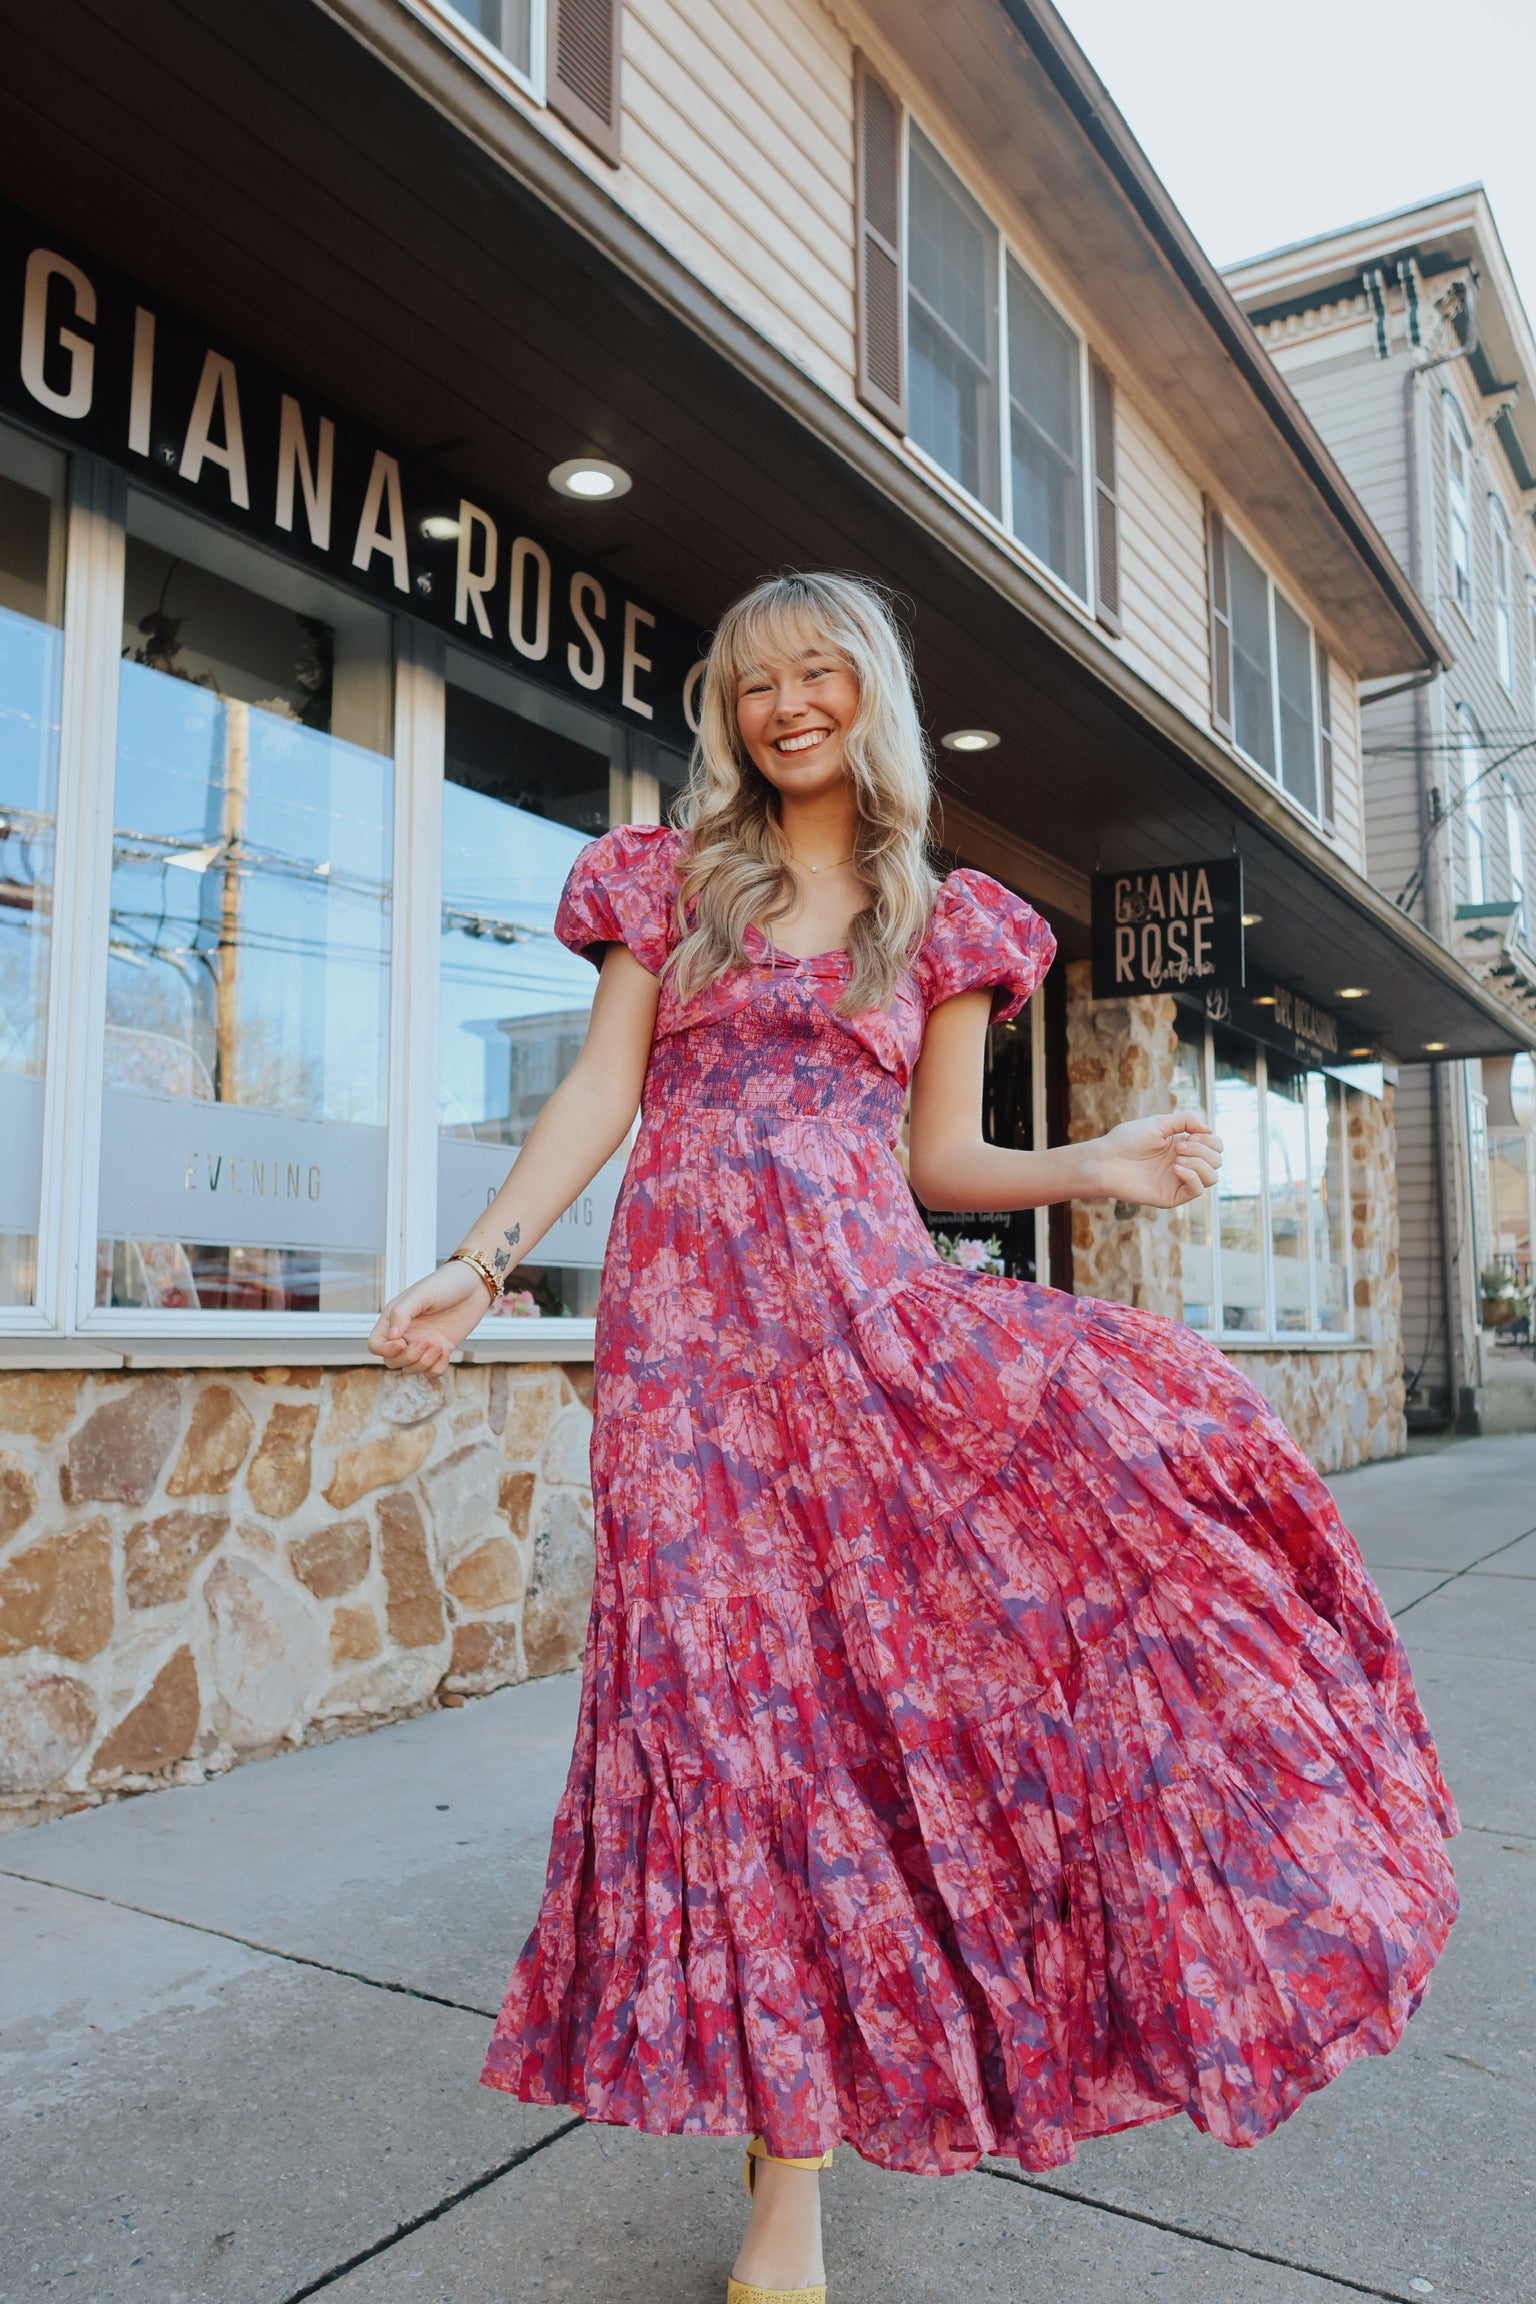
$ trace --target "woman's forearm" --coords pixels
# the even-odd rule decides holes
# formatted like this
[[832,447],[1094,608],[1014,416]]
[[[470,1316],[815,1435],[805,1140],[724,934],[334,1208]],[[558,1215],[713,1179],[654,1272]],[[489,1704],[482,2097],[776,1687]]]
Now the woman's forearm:
[[578,1064],[543,1105],[502,1187],[459,1245],[485,1258],[503,1281],[518,1264],[530,1258],[538,1243],[625,1140],[635,1115],[638,1099]]
[[915,1193],[925,1206],[948,1211],[1017,1210],[1106,1196],[1099,1141],[1059,1146],[1037,1152],[1013,1150],[979,1141],[941,1148],[922,1156],[913,1148],[910,1179]]

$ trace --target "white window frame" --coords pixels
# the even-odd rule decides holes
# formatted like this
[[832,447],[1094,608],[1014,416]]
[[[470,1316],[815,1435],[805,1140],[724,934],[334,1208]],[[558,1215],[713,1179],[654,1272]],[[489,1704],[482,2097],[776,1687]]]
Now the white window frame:
[[1502,777],[1505,818],[1506,867],[1510,895],[1517,905],[1517,929],[1522,941],[1529,943],[1527,901],[1528,889],[1523,808],[1518,786],[1507,770]]
[[544,108],[547,103],[548,0],[530,0],[530,69],[526,75],[505,53],[470,24],[447,0],[405,0],[405,5],[451,49],[505,95],[510,90]]
[[[1240,744],[1236,732],[1234,661],[1233,748],[1241,759],[1274,788],[1308,824],[1324,825],[1318,682],[1318,639],[1314,624],[1299,602],[1274,574],[1265,557],[1255,547],[1241,526],[1227,519],[1228,540],[1235,538],[1266,579],[1270,680],[1271,727],[1275,766],[1272,771]],[[1285,784],[1279,672],[1279,648],[1276,597],[1283,599],[1306,629],[1308,636],[1309,725],[1311,730],[1314,785],[1317,796],[1316,808],[1309,808]],[[1230,609],[1231,581],[1229,557],[1228,596]]]
[[1507,513],[1501,500],[1490,491],[1488,502],[1491,546],[1492,590],[1495,664],[1500,683],[1512,698],[1515,690],[1512,568],[1513,558],[1513,537]]
[[[996,433],[993,451],[998,460],[999,504],[994,511],[909,433],[904,437],[907,448],[992,529],[1001,533],[1010,547],[1078,607],[1092,614],[1094,523],[1090,350],[1086,336],[1061,301],[1014,245],[991,207],[926,122],[914,120],[910,107],[903,106],[901,193],[907,205],[903,221],[908,251],[911,245],[911,190],[910,141],[914,126],[992,226],[996,237],[996,360],[994,378]],[[1074,337],[1078,355],[1078,414],[1080,453],[1080,505],[1084,577],[1081,591],[1035,552],[1014,530],[1009,346],[1008,266],[1011,259]],[[910,386],[909,302],[902,302],[903,355]]]
[[[1360,1345],[1354,1322],[1354,1279],[1351,1207],[1353,1182],[1347,1099],[1349,1085],[1317,1064],[1305,1064],[1306,1071],[1323,1073],[1329,1095],[1337,1100],[1342,1168],[1342,1204],[1340,1228],[1350,1326],[1343,1331],[1323,1331],[1317,1324],[1318,1276],[1313,1257],[1313,1236],[1310,1218],[1313,1148],[1308,1124],[1308,1155],[1306,1252],[1310,1325],[1307,1330],[1279,1330],[1275,1316],[1275,1284],[1270,1181],[1270,1143],[1267,1106],[1269,1054],[1263,1042],[1254,1040],[1260,1177],[1261,1252],[1264,1274],[1264,1326],[1260,1329],[1229,1329],[1219,1323],[1196,1331],[1223,1349],[1345,1350]],[[1215,1191],[1208,1198],[1211,1229],[1212,1310],[1219,1314],[1224,1306],[1221,1278],[1220,1201]],[[1203,1110],[1208,1119],[1215,1111],[1215,1027],[1205,1023],[1201,1066]]]
[[[1476,602],[1472,521],[1472,468],[1473,446],[1470,428],[1454,394],[1448,389],[1441,390],[1445,440],[1446,488],[1450,597],[1470,628],[1475,629]],[[1463,549],[1458,554],[1458,531]]]
[[[135,1365],[261,1365],[286,1351],[312,1363],[359,1358],[375,1314],[318,1311],[261,1313],[105,1307],[95,1301],[118,697],[129,486],[126,476],[93,455],[68,456],[61,695],[52,934],[49,954],[36,1302],[0,1310],[0,1344],[63,1347],[64,1363],[114,1365],[120,1353]],[[389,962],[386,1211],[381,1249],[385,1298],[436,1264],[441,856],[447,640],[406,615],[393,618],[395,666],[392,929]],[[484,1322],[464,1349],[469,1362],[581,1360],[592,1356],[593,1318],[541,1316]],[[610,769],[610,821],[656,821],[660,786],[652,769]],[[217,535],[222,524],[193,513]]]

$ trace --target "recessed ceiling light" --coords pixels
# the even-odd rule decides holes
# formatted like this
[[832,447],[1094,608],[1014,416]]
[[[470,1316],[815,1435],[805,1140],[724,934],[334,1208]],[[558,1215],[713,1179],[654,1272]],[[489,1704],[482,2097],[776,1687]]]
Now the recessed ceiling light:
[[421,530],[424,536],[433,541],[449,541],[457,539],[460,533],[460,522],[452,516],[440,514],[426,516],[421,523]]
[[1256,996],[1251,1005],[1266,1007],[1273,1007],[1277,1005],[1275,996]]
[[1423,1044],[1427,1053],[1439,1053],[1444,1051],[1446,1043],[1437,1040]]
[[1256,913],[1244,913],[1241,917],[1241,923],[1245,928],[1260,924],[1264,916]]
[[611,501],[629,492],[632,482],[630,475],[616,464],[594,457],[578,457],[566,461],[553,468],[548,475],[549,485],[557,492],[582,501]]
[[1369,996],[1367,988],[1351,986],[1338,989],[1336,996],[1344,1000],[1355,1000]]
[[997,747],[1001,741],[999,735],[993,731],[976,728],[954,730],[943,735],[940,740],[943,747],[952,751],[965,753],[986,751]]
[[1348,1049],[1348,1054],[1353,1058],[1368,1058],[1374,1053],[1373,1048],[1368,1045]]

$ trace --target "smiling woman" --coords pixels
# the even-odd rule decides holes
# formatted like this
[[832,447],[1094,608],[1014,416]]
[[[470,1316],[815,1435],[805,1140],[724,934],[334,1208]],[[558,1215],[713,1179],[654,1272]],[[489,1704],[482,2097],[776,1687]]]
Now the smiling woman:
[[[1052,1150],[986,1142],[982,1082],[989,1023],[1014,1019],[1051,964],[1056,939],[1031,907],[976,870],[935,878],[927,861],[928,770],[902,645],[883,599],[851,578],[770,578],[722,618],[708,659],[685,825],[617,827],[576,854],[553,927],[600,970],[587,1036],[494,1199],[444,1265],[389,1304],[370,1341],[387,1366],[438,1372],[483,1316],[513,1253],[529,1254],[640,1120],[612,1221],[596,1335],[592,1467],[598,1550],[579,1730],[537,1925],[515,1969],[482,2077],[519,2098],[654,2132],[752,2136],[752,2208],[729,2304],[824,2304],[816,2172],[843,2138],[875,2165],[943,2175],[997,2152],[1042,2169],[1069,2159],[1078,2139],[1185,2111],[1228,2144],[1253,2144],[1355,2056],[1391,2048],[1417,2002],[1455,1910],[1439,1833],[1454,1820],[1397,1640],[1328,1493],[1254,1388],[1189,1328],[941,1256],[914,1203],[993,1212],[1077,1200],[1188,1208],[1219,1179],[1222,1144],[1198,1109],[1156,1113]],[[1247,1224],[1306,1279],[1309,1110],[1302,1075],[1278,1083],[1268,1177],[1236,1178]],[[896,1148],[910,1088],[910,1187]]]

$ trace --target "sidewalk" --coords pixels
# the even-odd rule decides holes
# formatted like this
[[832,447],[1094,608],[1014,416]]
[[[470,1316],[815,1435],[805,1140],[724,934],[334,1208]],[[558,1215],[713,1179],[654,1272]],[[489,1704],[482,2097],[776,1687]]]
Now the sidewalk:
[[[736,2145],[654,2141],[519,2106],[475,2083],[488,2026],[536,1906],[549,1824],[569,1749],[576,1683],[567,1677],[0,1839],[1,2304],[203,2304],[554,2304],[721,2304],[744,2207]],[[1178,2120],[1086,2147],[1074,2167],[1040,2179],[995,2167],[942,2183],[880,2174],[844,2153],[827,2186],[831,2304],[1335,2304],[1357,2296],[1458,2304],[1531,2304],[1536,2203],[1536,1704],[1536,1436],[1469,1442],[1340,1477],[1334,1488],[1401,1625],[1465,1824],[1455,1851],[1465,1910],[1427,2003],[1393,2059],[1356,2064],[1255,2153],[1227,2153]]]

